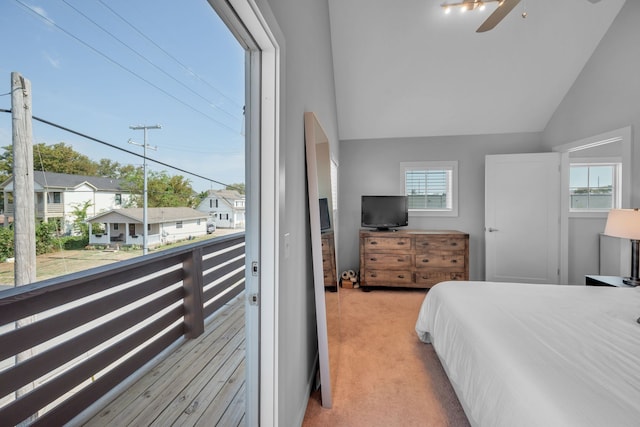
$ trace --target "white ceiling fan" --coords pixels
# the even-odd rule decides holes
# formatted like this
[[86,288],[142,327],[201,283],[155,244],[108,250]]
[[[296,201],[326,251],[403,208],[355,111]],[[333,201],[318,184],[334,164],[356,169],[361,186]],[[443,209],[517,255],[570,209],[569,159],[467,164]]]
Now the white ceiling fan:
[[[485,32],[491,30],[499,23],[519,4],[521,0],[465,0],[455,3],[443,3],[441,6],[447,10],[452,7],[459,7],[467,10],[482,9],[488,3],[495,2],[499,3],[497,8],[493,12],[481,25],[475,32]],[[587,0],[592,3],[596,3],[601,0]],[[524,12],[522,17],[526,17],[526,12]]]

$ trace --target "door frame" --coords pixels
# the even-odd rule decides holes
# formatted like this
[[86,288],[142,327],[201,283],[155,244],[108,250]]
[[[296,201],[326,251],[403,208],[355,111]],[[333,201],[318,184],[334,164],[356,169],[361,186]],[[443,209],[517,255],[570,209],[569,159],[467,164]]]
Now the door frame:
[[246,353],[246,380],[247,400],[245,418],[247,426],[278,426],[278,330],[279,236],[280,225],[279,204],[282,200],[280,181],[285,172],[281,170],[279,143],[281,120],[280,112],[282,108],[280,62],[283,55],[284,38],[266,0],[207,0],[246,50],[245,63],[246,92],[245,97],[246,191],[247,206],[246,213],[246,243],[245,248],[247,269],[245,291],[247,298],[245,303]]
[[612,143],[621,142],[622,150],[622,182],[621,201],[623,209],[631,206],[631,179],[632,130],[631,125],[600,134],[552,147],[552,151],[561,153],[561,207],[560,246],[561,284],[568,284],[569,263],[568,258],[569,251],[568,247],[569,237],[569,181],[570,153]]

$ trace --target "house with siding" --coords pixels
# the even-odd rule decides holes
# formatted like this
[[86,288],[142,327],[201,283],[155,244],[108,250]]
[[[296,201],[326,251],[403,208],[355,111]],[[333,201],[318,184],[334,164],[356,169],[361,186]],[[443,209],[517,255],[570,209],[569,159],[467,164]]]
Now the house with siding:
[[209,190],[206,197],[200,202],[196,210],[207,213],[209,218],[208,221],[215,224],[219,228],[245,228],[245,196],[237,191],[225,189],[226,190]]
[[[111,178],[58,173],[38,171],[34,171],[34,187],[35,215],[37,220],[42,221],[57,220],[60,225],[60,229],[63,234],[73,234],[75,217],[73,213],[75,208],[90,202],[86,216],[94,216],[101,212],[127,206],[132,196],[123,186],[123,180]],[[14,214],[14,179],[10,177],[0,185],[2,189],[4,205],[4,220],[5,226]]]
[[[152,247],[188,239],[206,234],[207,215],[194,209],[185,207],[158,207],[147,209],[147,246]],[[89,245],[143,245],[144,224],[143,213],[143,208],[121,208],[107,211],[87,219],[89,226]],[[103,224],[103,228],[94,233],[94,226],[97,222]]]

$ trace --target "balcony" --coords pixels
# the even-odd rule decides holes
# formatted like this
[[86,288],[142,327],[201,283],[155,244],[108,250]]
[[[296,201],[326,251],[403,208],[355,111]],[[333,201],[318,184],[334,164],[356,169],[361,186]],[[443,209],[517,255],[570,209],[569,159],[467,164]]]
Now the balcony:
[[228,421],[238,426],[244,416],[244,234],[234,234],[0,292],[0,419],[3,425],[14,425],[28,419],[30,425],[56,425],[84,423],[91,425],[149,425],[153,423],[197,423],[197,419]]

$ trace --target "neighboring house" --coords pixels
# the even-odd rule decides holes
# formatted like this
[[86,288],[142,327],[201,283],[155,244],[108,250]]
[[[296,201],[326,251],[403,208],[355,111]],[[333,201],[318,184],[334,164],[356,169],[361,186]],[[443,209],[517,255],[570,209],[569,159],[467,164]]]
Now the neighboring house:
[[[147,213],[148,238],[147,247],[156,246],[207,234],[207,214],[185,207],[160,207],[158,208],[148,208]],[[143,208],[123,208],[102,213],[87,219],[90,228],[89,237],[89,244],[102,245],[102,244],[143,245]],[[104,223],[104,231],[97,233],[92,232],[94,223]]]
[[196,209],[199,211],[207,213],[209,217],[209,222],[213,223],[220,228],[245,228],[245,196],[234,190],[209,190],[206,198],[203,199]]
[[[59,220],[61,231],[65,234],[73,234],[75,217],[73,213],[74,209],[88,201],[90,205],[86,216],[93,216],[105,210],[116,209],[127,204],[131,196],[123,187],[123,181],[118,179],[58,173],[34,171],[35,211],[35,218],[42,221],[53,219]],[[5,223],[9,217],[13,217],[14,213],[13,197],[14,187],[13,176],[0,185],[3,192]]]

